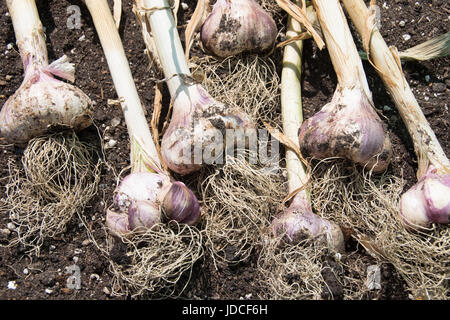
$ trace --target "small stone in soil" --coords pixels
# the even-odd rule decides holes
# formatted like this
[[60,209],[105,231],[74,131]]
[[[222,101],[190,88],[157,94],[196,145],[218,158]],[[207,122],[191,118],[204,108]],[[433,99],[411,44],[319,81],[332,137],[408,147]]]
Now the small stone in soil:
[[5,237],[5,238],[9,236],[11,233],[10,229],[4,228],[6,229],[0,229],[0,236]]
[[16,230],[16,226],[11,222],[10,221],[7,225],[7,228],[12,231],[15,231]]
[[71,289],[67,288],[63,288],[62,287],[61,292],[65,294],[70,294],[71,293]]
[[111,122],[111,126],[114,127],[118,126],[121,122],[121,119],[116,117],[112,119]]
[[8,284],[8,289],[13,290],[15,290],[17,287],[17,285],[15,281],[9,281]]
[[445,91],[446,89],[446,85],[443,83],[434,83],[433,82],[432,87],[433,92],[440,93]]

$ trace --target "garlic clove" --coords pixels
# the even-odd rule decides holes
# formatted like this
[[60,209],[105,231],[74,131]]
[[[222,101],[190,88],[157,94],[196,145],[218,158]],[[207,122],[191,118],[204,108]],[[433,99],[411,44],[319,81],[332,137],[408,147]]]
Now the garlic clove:
[[402,220],[406,226],[414,228],[415,227],[421,227],[425,228],[429,226],[430,223],[428,218],[425,204],[425,200],[422,193],[420,189],[423,185],[423,183],[419,183],[418,185],[414,186],[409,190],[402,195],[400,199],[400,212]]
[[128,216],[129,226],[130,230],[134,230],[138,228],[150,228],[157,223],[161,222],[161,214],[159,208],[157,204],[150,201],[137,200],[132,202],[128,210]]
[[192,225],[196,223],[200,215],[200,207],[197,199],[191,190],[185,186],[182,182],[176,182],[173,183],[166,195],[162,204],[163,210],[166,216],[169,220],[173,220],[190,225]]
[[450,211],[450,174],[439,175],[434,168],[430,168],[426,174],[413,186],[402,195],[400,199],[400,214],[405,225],[413,229],[418,228],[427,228],[433,223],[445,224],[449,223]]
[[450,174],[445,174],[447,175],[441,176],[435,175],[425,178],[423,188],[424,197],[427,208],[428,217],[431,222],[436,223],[445,224],[449,223],[450,211]]
[[168,177],[156,173],[146,172],[136,172],[128,175],[122,180],[116,192],[114,199],[114,204],[120,208],[124,212],[128,212],[128,209],[132,202],[139,201],[149,201],[155,203],[158,201],[159,194],[169,187],[170,183]]
[[384,171],[389,164],[392,156],[391,143],[383,128],[382,123],[365,94],[359,89],[338,88],[335,93],[331,102],[327,104],[317,113],[303,123],[299,131],[299,140],[302,154],[308,158],[324,159],[330,157],[342,157],[369,168],[376,172]]
[[212,11],[203,24],[201,31],[201,39],[204,47],[215,55],[223,58],[245,52],[261,52],[270,49],[273,45],[277,36],[277,27],[272,17],[257,3],[253,0],[217,0],[213,7]]
[[109,209],[107,210],[106,219],[106,225],[109,230],[112,234],[120,236],[120,235],[124,235],[130,232],[129,220],[127,214],[115,212],[114,210]]

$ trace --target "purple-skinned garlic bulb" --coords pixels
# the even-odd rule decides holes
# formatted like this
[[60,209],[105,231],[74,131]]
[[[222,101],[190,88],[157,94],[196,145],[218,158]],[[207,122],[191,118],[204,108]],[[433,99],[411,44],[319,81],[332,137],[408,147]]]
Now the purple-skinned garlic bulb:
[[290,206],[279,214],[272,222],[271,227],[272,231],[275,236],[282,236],[287,243],[294,244],[306,239],[317,239],[337,251],[341,253],[345,251],[345,244],[343,234],[340,228],[336,223],[320,217],[312,212],[309,199],[305,191],[300,191],[294,198]]
[[263,52],[272,48],[277,36],[277,27],[272,17],[257,3],[253,0],[217,0],[213,7],[212,11],[203,24],[201,31],[201,40],[205,49],[215,55],[223,58],[245,52]]
[[299,133],[301,151],[304,156],[320,159],[331,157],[343,157],[377,172],[384,171],[389,164],[392,155],[391,144],[387,134],[385,134],[381,120],[375,111],[368,97],[360,89],[338,88],[334,94],[332,101],[324,106],[321,110],[302,124]]
[[43,29],[34,0],[8,0],[7,5],[13,22],[17,43],[24,68],[24,78],[22,84],[17,90],[5,103],[0,112],[0,133],[8,142],[21,145],[27,143],[31,138],[42,135],[53,129],[63,128],[78,131],[92,125],[92,103],[88,96],[77,87],[59,80],[55,76],[74,82],[74,69],[73,64],[69,63],[65,55],[49,65],[47,51]]
[[180,223],[191,225],[195,224],[198,220],[200,216],[200,209],[198,201],[193,192],[186,187],[182,182],[172,182],[169,177],[161,173],[143,172],[134,172],[125,177],[121,182],[115,193],[113,207],[107,210],[107,215],[106,222],[108,227],[113,233],[120,234],[124,234],[139,229],[144,230],[150,228],[156,224],[174,220]]
[[432,223],[441,224],[448,224],[450,220],[450,173],[442,174],[438,174],[436,169],[431,167],[427,173],[412,187],[401,196],[400,201],[400,214],[406,226],[413,228],[428,228]]

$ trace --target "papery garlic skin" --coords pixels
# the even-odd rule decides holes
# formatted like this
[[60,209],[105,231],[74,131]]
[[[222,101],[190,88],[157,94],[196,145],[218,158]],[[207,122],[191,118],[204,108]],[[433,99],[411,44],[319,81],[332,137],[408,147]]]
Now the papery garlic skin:
[[400,213],[403,221],[408,227],[415,228],[428,228],[432,223],[445,224],[449,224],[450,214],[450,173],[439,175],[432,166],[427,173],[412,187],[401,196],[400,201]]
[[205,148],[209,150],[219,150],[215,156],[219,157],[223,157],[225,153],[224,147],[234,148],[234,144],[226,144],[226,130],[230,129],[237,130],[245,130],[250,128],[254,128],[252,121],[248,115],[237,109],[217,101],[211,97],[201,85],[197,84],[186,87],[185,90],[179,92],[174,102],[172,119],[162,139],[161,146],[162,156],[163,160],[171,170],[179,174],[185,175],[199,170],[205,163],[203,156]]
[[384,171],[389,164],[392,156],[391,144],[387,134],[385,134],[381,120],[374,110],[366,95],[358,88],[342,88],[338,87],[331,102],[327,104],[317,113],[303,123],[299,131],[299,139],[302,155],[308,158],[324,159],[330,157],[342,157],[350,160],[376,172]]
[[277,34],[277,27],[272,17],[257,3],[253,0],[217,0],[213,7],[212,11],[203,24],[201,31],[201,38],[204,48],[215,55],[223,58],[245,52],[263,52],[273,47]]
[[123,179],[117,189],[114,199],[114,208],[108,210],[106,219],[108,227],[113,234],[126,234],[137,229],[147,229],[158,223],[168,220],[175,220],[181,223],[192,225],[196,223],[200,216],[200,207],[197,199],[193,193],[181,182],[172,182],[169,177],[163,174],[147,172],[136,172],[130,174]]
[[340,228],[337,224],[326,219],[324,219],[313,213],[305,194],[300,192],[293,201],[289,208],[280,213],[272,222],[271,226],[273,234],[276,236],[284,236],[284,239],[289,243],[294,244],[306,239],[317,239],[320,241],[325,241],[325,244],[331,247],[338,252],[345,252],[345,246],[344,237]]

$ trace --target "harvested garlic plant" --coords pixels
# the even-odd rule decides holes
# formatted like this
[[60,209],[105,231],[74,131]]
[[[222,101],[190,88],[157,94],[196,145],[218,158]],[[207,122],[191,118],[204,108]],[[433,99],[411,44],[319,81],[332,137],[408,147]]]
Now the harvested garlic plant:
[[313,4],[320,22],[333,66],[338,79],[338,84],[331,102],[327,104],[317,113],[303,123],[299,131],[299,140],[302,153],[305,157],[322,159],[330,157],[338,157],[345,158],[376,172],[383,172],[388,166],[392,156],[391,143],[383,128],[382,122],[375,110],[372,97],[361,60],[359,56],[355,45],[345,16],[338,0],[314,0]]
[[0,112],[0,136],[4,136],[9,143],[25,144],[32,138],[43,134],[56,127],[68,128],[78,131],[90,126],[92,122],[92,103],[88,96],[78,88],[55,78],[57,76],[74,82],[74,68],[72,64],[68,63],[66,55],[49,65],[44,33],[43,29],[34,0],[8,0],[7,5],[13,22],[16,38],[25,72],[23,82],[17,90],[5,103]]

